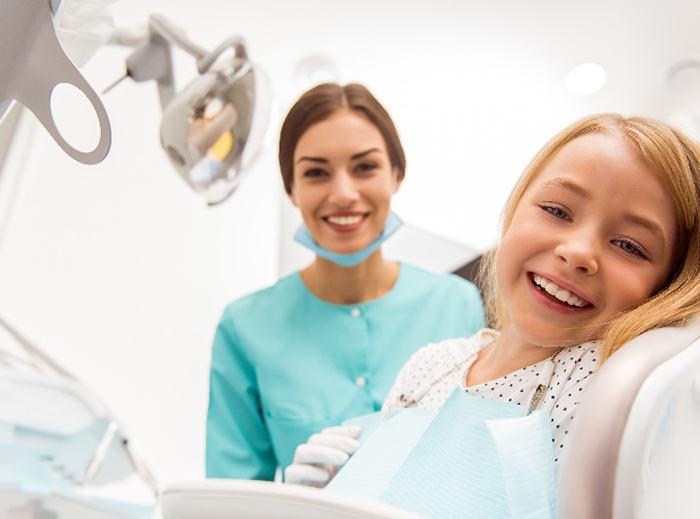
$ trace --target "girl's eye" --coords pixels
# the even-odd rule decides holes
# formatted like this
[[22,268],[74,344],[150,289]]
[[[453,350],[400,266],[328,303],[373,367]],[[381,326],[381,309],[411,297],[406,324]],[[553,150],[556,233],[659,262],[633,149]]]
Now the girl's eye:
[[550,214],[557,219],[568,220],[570,219],[568,213],[560,207],[556,206],[543,205],[539,207],[544,211]]
[[374,163],[368,162],[364,163],[361,163],[356,166],[355,171],[359,172],[360,173],[365,173],[370,172],[376,169],[377,167],[378,166]]
[[622,251],[628,254],[639,257],[643,259],[648,259],[648,258],[641,248],[634,243],[628,240],[622,239],[616,239],[611,242],[619,247]]
[[323,170],[319,168],[312,168],[310,169],[305,171],[304,173],[304,177],[312,177],[310,178],[320,177],[326,174],[327,173]]

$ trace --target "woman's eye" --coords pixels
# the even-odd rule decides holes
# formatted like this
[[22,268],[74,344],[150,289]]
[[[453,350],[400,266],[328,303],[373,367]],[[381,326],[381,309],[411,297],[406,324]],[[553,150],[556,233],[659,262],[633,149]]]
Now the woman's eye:
[[558,206],[543,205],[539,207],[544,211],[552,215],[553,217],[564,220],[568,220],[569,216],[567,212]]
[[360,173],[365,173],[370,172],[376,169],[377,165],[374,163],[366,162],[368,163],[361,163],[356,166],[355,171],[359,172]]
[[632,255],[637,256],[643,259],[647,259],[646,255],[639,246],[638,246],[633,242],[623,239],[617,239],[612,241],[612,243],[619,247],[622,251],[628,254]]
[[327,173],[323,170],[319,168],[312,168],[310,169],[305,171],[304,174],[305,177],[312,177],[310,178],[320,177],[326,174]]

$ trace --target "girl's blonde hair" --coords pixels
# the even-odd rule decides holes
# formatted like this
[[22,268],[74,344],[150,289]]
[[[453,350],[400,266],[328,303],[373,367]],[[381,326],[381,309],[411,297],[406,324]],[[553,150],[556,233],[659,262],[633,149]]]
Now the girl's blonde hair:
[[[529,186],[551,158],[566,144],[576,138],[589,133],[601,133],[623,137],[645,162],[657,172],[671,193],[675,205],[678,236],[671,273],[665,284],[651,297],[637,307],[621,312],[608,323],[601,338],[603,362],[628,341],[644,332],[657,327],[682,325],[688,318],[700,313],[700,146],[688,136],[664,123],[646,117],[625,117],[618,114],[606,113],[587,117],[573,124],[559,133],[541,149],[524,171],[510,195],[504,208],[501,238],[507,232],[518,204]],[[486,310],[491,326],[498,327],[503,325],[504,311],[495,274],[495,249],[486,254],[482,262],[480,275],[486,301]]]

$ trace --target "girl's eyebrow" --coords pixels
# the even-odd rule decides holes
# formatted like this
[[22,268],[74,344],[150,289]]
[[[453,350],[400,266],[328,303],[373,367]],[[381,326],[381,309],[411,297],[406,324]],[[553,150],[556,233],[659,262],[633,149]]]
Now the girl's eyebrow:
[[660,239],[663,245],[665,245],[665,239],[664,234],[660,226],[648,219],[644,217],[630,212],[626,212],[623,216],[625,220],[631,223],[644,228],[653,234],[659,239]]
[[562,177],[558,177],[545,182],[541,187],[541,189],[545,189],[549,187],[560,187],[564,188],[585,199],[590,200],[592,197],[589,191],[588,191],[582,186],[568,179]]

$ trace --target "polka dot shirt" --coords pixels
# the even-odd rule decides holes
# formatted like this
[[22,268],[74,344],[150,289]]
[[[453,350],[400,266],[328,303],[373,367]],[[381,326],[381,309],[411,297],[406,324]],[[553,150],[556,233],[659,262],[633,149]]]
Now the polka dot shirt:
[[408,407],[432,410],[439,410],[456,387],[461,387],[465,391],[484,398],[508,402],[528,408],[538,385],[542,384],[547,387],[537,409],[544,409],[549,413],[552,424],[555,462],[559,460],[566,447],[569,429],[582,393],[599,364],[600,350],[598,342],[589,342],[563,349],[553,357],[490,381],[468,387],[465,386],[466,374],[477,357],[478,352],[498,337],[498,331],[483,329],[470,338],[451,339],[428,345],[415,352],[402,368],[381,409],[388,411]]

